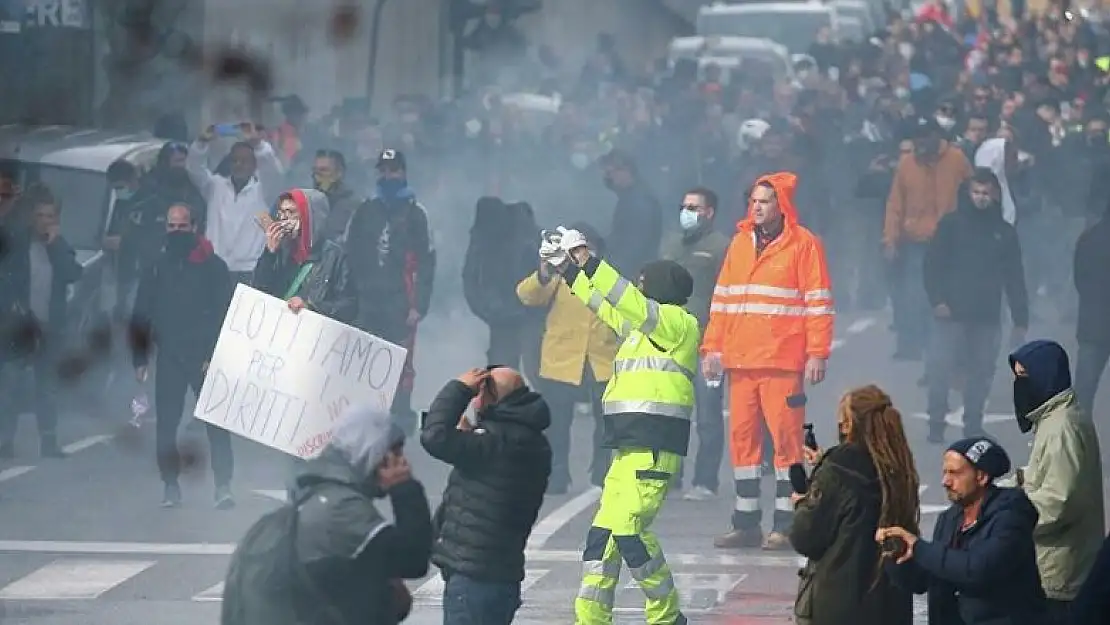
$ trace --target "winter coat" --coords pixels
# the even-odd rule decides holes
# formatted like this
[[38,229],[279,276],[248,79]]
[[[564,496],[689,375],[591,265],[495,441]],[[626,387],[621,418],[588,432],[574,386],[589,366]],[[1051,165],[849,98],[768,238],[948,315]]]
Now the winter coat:
[[968,160],[958,148],[942,142],[940,153],[936,162],[924,165],[915,154],[902,155],[896,169],[893,184],[888,195],[883,238],[884,245],[895,247],[902,241],[926,242],[931,239],[941,218],[956,208],[959,188],[972,175],[972,168]]
[[485,582],[514,583],[524,580],[524,549],[543,502],[551,470],[552,451],[543,431],[550,425],[550,411],[542,397],[526,387],[517,389],[480,414],[477,429],[465,432],[456,428],[460,418],[475,394],[470,388],[457,381],[450,381],[440,392],[431,405],[421,435],[421,444],[430,455],[452,466],[442,502],[434,517],[438,535],[431,560],[448,576],[457,573]]
[[534,270],[537,258],[536,251],[539,239],[538,229],[530,216],[514,213],[515,208],[498,202],[490,204],[479,203],[466,254],[462,273],[464,297],[472,313],[489,326],[492,332],[512,326],[519,327],[534,316],[515,294],[516,285]]
[[[150,339],[157,348],[159,358],[170,358],[187,370],[199,370],[200,365],[210,359],[215,348],[234,289],[227,264],[214,253],[211,243],[199,236],[195,247],[186,257],[177,258],[163,252],[144,272],[140,280],[131,322],[132,332]],[[133,341],[132,363],[136,368],[148,365],[149,348],[146,341]]]
[[796,551],[809,559],[802,571],[795,611],[798,622],[813,625],[909,625],[912,621],[912,602],[910,592],[894,585],[879,564],[880,552],[874,538],[879,523],[882,501],[880,483],[871,457],[863,447],[849,443],[829,449],[814,470],[807,496],[797,504],[789,537]]
[[1037,566],[1033,534],[1039,513],[1021,489],[991,487],[985,496],[976,523],[963,531],[963,508],[955,503],[937,518],[931,541],[919,539],[914,546],[912,559],[901,565],[886,561],[886,569],[898,585],[917,594],[928,593],[928,625],[950,625],[961,622],[965,625],[1041,625],[1046,606]]
[[674,260],[689,271],[694,280],[694,291],[686,305],[687,309],[698,318],[700,327],[704,330],[708,322],[710,309],[710,304],[725,254],[729,246],[729,238],[711,228],[710,224],[689,233],[676,232],[667,234],[661,245],[660,258],[667,260]]
[[310,252],[305,261],[313,265],[295,293],[288,293],[303,264],[296,262],[291,248],[299,242],[290,242],[290,247],[282,246],[275,253],[267,249],[258,260],[254,276],[254,287],[275,297],[286,299],[296,296],[301,297],[309,309],[340,322],[350,324],[356,319],[357,300],[349,265],[342,243],[325,237],[328,209],[326,196],[319,191],[294,189],[290,193],[302,214],[300,236],[306,238],[304,245]]
[[1110,345],[1110,289],[1106,288],[1107,278],[1110,274],[1110,218],[1104,217],[1080,235],[1077,241],[1074,253],[1074,284],[1079,296],[1076,335],[1079,342],[1103,345]]

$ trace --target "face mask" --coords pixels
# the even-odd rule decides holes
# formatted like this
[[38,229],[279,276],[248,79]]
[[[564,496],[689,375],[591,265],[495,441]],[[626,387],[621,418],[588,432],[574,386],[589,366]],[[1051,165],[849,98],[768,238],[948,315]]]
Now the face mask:
[[910,92],[908,88],[904,87],[897,87],[894,91],[896,97],[901,100],[907,100],[910,96]]
[[391,198],[396,197],[399,192],[407,186],[407,181],[401,178],[381,178],[378,182],[378,189],[382,195]]
[[681,210],[679,216],[680,226],[685,231],[691,231],[698,227],[700,223],[700,216],[697,212],[690,210]]
[[589,166],[590,160],[588,155],[580,152],[577,152],[571,155],[571,162],[573,167],[578,170],[585,170]]
[[167,254],[179,258],[186,256],[196,247],[196,233],[185,231],[175,231],[167,233],[165,247]]
[[127,201],[131,200],[135,196],[135,191],[129,188],[125,188],[116,190],[116,197],[118,200]]
[[947,131],[951,130],[956,124],[956,119],[943,115],[936,115],[935,120],[939,126],[943,129]]
[[314,175],[314,180],[316,189],[326,193],[337,183],[338,179],[330,176]]
[[1042,404],[1029,377],[1015,377],[1013,386],[1015,415],[1021,433],[1027,433],[1032,429],[1033,423],[1026,417]]

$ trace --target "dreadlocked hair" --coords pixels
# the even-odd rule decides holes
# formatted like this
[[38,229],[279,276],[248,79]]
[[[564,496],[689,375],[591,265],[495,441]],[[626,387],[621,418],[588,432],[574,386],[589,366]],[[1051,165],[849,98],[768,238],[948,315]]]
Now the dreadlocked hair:
[[[850,424],[848,435],[849,440],[864,447],[869,453],[879,479],[882,497],[879,527],[901,527],[916,535],[919,531],[920,516],[919,497],[919,478],[912,452],[905,435],[900,412],[893,407],[890,397],[874,384],[851,390],[843,397],[841,409],[847,411]],[[875,583],[879,581],[878,570]]]

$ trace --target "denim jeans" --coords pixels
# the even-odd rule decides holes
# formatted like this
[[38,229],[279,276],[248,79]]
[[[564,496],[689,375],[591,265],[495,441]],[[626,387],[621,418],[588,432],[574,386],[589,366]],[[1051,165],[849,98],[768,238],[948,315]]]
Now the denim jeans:
[[[692,487],[703,487],[715,493],[719,487],[719,480],[725,440],[725,428],[723,405],[724,382],[716,387],[708,387],[704,378],[699,371],[695,379],[696,415],[697,449],[693,466]],[[681,484],[686,464],[685,458],[681,469],[676,481]]]
[[1099,423],[1096,413],[1095,400],[1101,377],[1107,363],[1110,358],[1110,344],[1079,342],[1075,366],[1074,389],[1080,406],[1089,414],[1095,423]]
[[934,323],[928,358],[928,404],[927,411],[932,427],[940,427],[949,409],[948,402],[953,374],[957,372],[962,376],[963,422],[966,434],[972,434],[981,430],[983,423],[983,412],[998,364],[1001,330],[999,324],[962,322],[938,318]]
[[446,581],[443,599],[444,625],[511,625],[517,610],[521,607],[520,583],[484,582],[454,572]]
[[931,310],[924,286],[924,261],[928,242],[904,242],[898,247],[899,278],[896,285],[898,289],[891,295],[899,299],[895,307],[901,314],[895,316],[898,349],[916,352],[927,347],[932,315]]

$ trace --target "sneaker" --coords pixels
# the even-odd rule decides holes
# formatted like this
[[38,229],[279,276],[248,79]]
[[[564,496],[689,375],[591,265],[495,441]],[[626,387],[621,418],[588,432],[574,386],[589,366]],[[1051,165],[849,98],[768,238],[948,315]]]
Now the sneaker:
[[762,550],[773,551],[793,551],[793,547],[785,533],[778,531],[771,531],[765,538],[762,545]]
[[215,496],[215,505],[217,509],[226,510],[233,508],[235,503],[229,486],[225,485],[216,487]]
[[703,486],[695,486],[683,495],[683,499],[689,501],[705,501],[715,499],[716,495],[713,491]]
[[182,497],[180,487],[177,483],[166,483],[164,487],[164,494],[163,499],[160,505],[163,508],[175,508],[181,506]]
[[733,549],[756,548],[761,546],[763,542],[762,530],[754,528],[749,530],[735,529],[714,539],[714,547],[721,549]]

